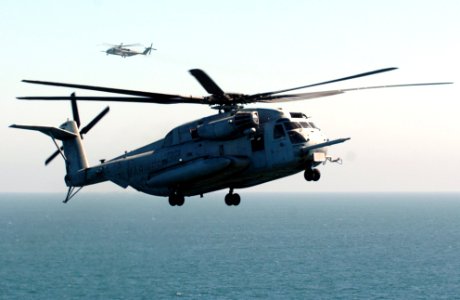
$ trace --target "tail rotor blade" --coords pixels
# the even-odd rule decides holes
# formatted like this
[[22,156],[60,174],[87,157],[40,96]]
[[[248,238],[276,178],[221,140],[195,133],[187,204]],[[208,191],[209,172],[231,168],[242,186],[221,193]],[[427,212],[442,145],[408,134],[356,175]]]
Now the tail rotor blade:
[[[45,162],[45,166],[46,166],[55,158],[59,155],[60,151],[58,150],[56,150],[51,156],[47,158]],[[61,145],[60,150],[63,151],[63,147]]]
[[108,113],[110,109],[108,106],[105,109],[95,117],[90,123],[80,130],[80,135],[86,134],[89,131]]
[[149,48],[149,54],[151,54],[151,51],[154,50],[158,50],[154,48],[153,49],[153,44],[152,42]]
[[[106,107],[103,111],[98,114],[90,123],[80,130],[80,136],[83,138],[84,133],[85,134],[90,130],[108,113],[110,109],[109,107]],[[72,105],[72,110],[73,108],[75,122],[79,125],[80,122],[78,114],[78,110],[76,108],[76,103],[75,96],[73,93],[71,97]],[[61,145],[60,150],[56,150],[51,156],[47,158],[45,162],[45,166],[47,165],[52,161],[65,149]]]
[[81,124],[78,110],[75,93],[72,93],[70,97],[71,101],[72,110],[73,116],[74,121],[77,123],[77,127],[79,128]]
[[152,44],[148,47],[147,48],[148,50],[147,55],[150,55],[152,50],[153,43],[150,43]]

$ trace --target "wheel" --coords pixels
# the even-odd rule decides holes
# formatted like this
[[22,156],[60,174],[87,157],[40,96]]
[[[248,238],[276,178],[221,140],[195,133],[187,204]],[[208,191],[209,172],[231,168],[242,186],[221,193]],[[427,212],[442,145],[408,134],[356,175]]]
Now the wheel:
[[225,197],[225,201],[226,205],[231,206],[233,203],[232,198],[233,194],[228,193]]
[[233,196],[232,199],[232,203],[234,206],[238,206],[240,204],[241,200],[241,198],[239,194],[236,193],[231,196]]
[[313,181],[318,181],[320,179],[321,175],[320,171],[317,169],[313,169],[312,171],[313,177]]
[[320,179],[321,175],[319,170],[317,169],[306,169],[304,173],[304,177],[306,181],[318,181]]
[[176,205],[181,206],[184,204],[185,200],[184,196],[182,195],[176,195]]
[[168,200],[170,205],[173,206],[177,205],[176,204],[175,197],[175,195],[170,195]]
[[225,203],[229,206],[238,206],[240,204],[241,200],[241,198],[239,194],[232,194],[228,193],[225,197]]
[[180,194],[171,194],[169,197],[169,204],[172,206],[182,206],[184,204],[185,200],[184,196]]

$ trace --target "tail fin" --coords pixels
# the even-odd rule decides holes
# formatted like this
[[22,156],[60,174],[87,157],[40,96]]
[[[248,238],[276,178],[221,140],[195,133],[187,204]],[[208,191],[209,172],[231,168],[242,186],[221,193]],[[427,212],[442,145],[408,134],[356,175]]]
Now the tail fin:
[[[66,161],[66,184],[69,186],[81,186],[85,185],[84,177],[78,176],[80,170],[88,168],[88,164],[86,156],[76,122],[74,121],[67,121],[60,126],[60,128],[44,126],[28,125],[11,125],[10,127],[14,128],[32,130],[41,132],[51,137],[55,143],[58,150]],[[63,144],[63,153],[55,141],[56,139],[61,140]]]
[[149,47],[145,48],[144,52],[141,54],[145,55],[149,55],[150,54],[152,50],[157,50],[151,46],[153,46],[153,42]]
[[[82,136],[90,131],[109,111],[109,107],[107,107],[102,111],[90,122],[80,130],[80,119],[76,101],[76,97],[74,93],[72,93],[69,98],[71,101],[73,120],[67,121],[58,128],[54,127],[33,125],[11,125],[10,127],[14,128],[32,130],[41,132],[51,137],[56,146],[57,150],[45,161],[45,166],[47,164],[60,154],[65,159],[67,173],[65,178],[67,186],[83,186],[89,184],[86,180],[84,172],[79,172],[89,167],[82,142]],[[59,147],[56,142],[56,139],[62,141],[63,145]]]
[[[60,154],[64,158],[66,165],[66,173],[65,180],[66,184],[69,188],[64,203],[70,200],[83,186],[104,181],[99,178],[91,181],[87,177],[89,167],[88,163],[82,142],[82,136],[90,131],[109,111],[109,107],[107,107],[96,116],[93,120],[80,130],[80,120],[75,93],[72,93],[69,98],[64,98],[65,100],[70,99],[73,117],[73,120],[69,120],[62,124],[59,128],[47,126],[29,125],[18,125],[14,124],[9,127],[15,128],[38,131],[43,133],[51,137],[57,149],[45,162],[45,166]],[[60,148],[55,140],[61,140],[63,145]],[[80,187],[75,191],[75,187]]]
[[66,162],[67,174],[70,180],[70,185],[75,186],[84,185],[84,182],[72,182],[74,178],[78,171],[85,169],[89,167],[86,156],[83,146],[81,138],[76,122],[72,121],[68,121],[61,125],[61,128],[67,131],[75,133],[76,137],[72,139],[68,139],[62,140]]

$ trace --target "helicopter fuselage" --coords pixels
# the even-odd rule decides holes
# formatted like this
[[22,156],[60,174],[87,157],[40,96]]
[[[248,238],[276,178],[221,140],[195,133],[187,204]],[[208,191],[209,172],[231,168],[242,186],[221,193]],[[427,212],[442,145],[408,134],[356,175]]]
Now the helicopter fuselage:
[[124,57],[122,58],[138,55],[146,55],[150,54],[151,50],[157,50],[153,48],[151,44],[150,47],[146,47],[143,51],[139,51],[135,50],[125,47],[122,46],[124,45],[120,45],[108,49],[104,52],[108,55],[116,55]]
[[96,166],[82,170],[71,177],[67,176],[66,181],[69,186],[87,185],[109,180],[125,188],[130,186],[139,191],[158,196],[169,196],[173,193],[189,196],[198,195],[226,188],[246,188],[287,176],[312,168],[325,161],[328,147],[313,148],[328,141],[321,131],[302,113],[286,113],[281,110],[259,109],[245,109],[211,116],[184,124],[171,130],[165,138]]
[[113,48],[108,49],[106,52],[107,55],[111,54],[112,55],[118,55],[123,57],[136,55],[141,54],[143,53],[141,52],[135,51],[128,48],[113,47]]

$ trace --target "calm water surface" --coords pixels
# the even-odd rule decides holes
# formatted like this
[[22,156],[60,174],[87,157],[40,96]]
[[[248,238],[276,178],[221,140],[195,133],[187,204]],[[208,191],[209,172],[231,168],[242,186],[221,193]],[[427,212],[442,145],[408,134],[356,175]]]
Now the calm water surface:
[[61,203],[63,195],[51,194],[0,194],[0,299],[166,299],[177,298],[200,299],[460,299],[460,194],[266,194],[245,192],[240,207],[225,207],[222,193],[211,194],[202,199],[195,197],[188,199],[183,207],[170,207],[165,199],[130,193],[112,194],[80,194],[66,205]]

